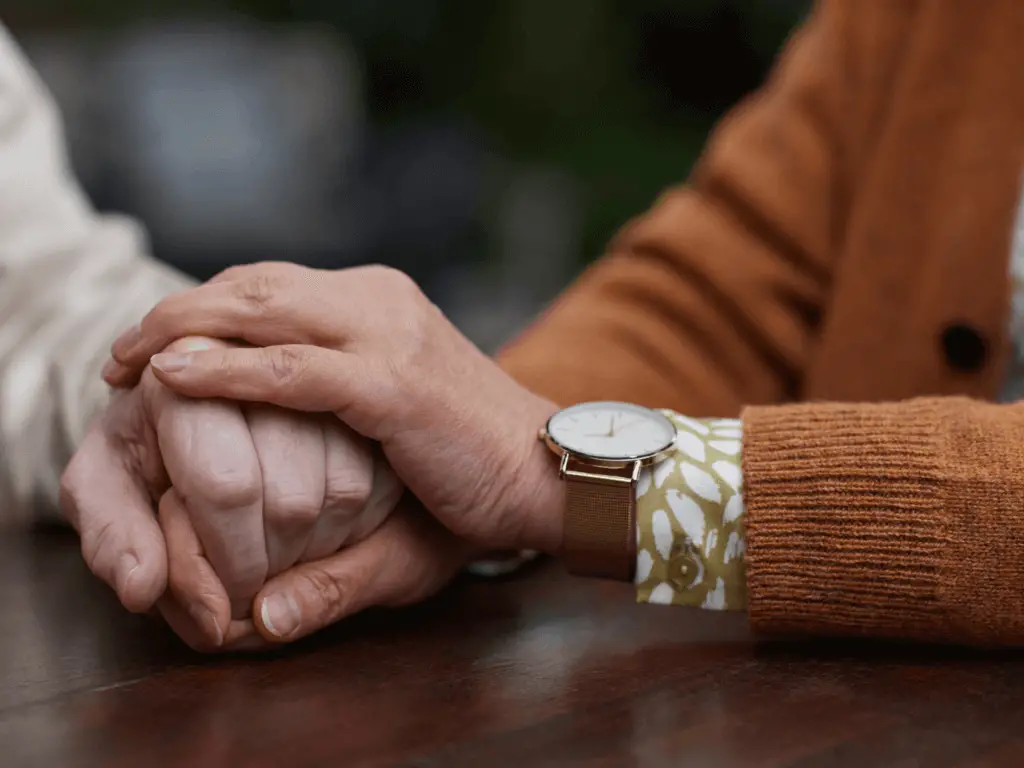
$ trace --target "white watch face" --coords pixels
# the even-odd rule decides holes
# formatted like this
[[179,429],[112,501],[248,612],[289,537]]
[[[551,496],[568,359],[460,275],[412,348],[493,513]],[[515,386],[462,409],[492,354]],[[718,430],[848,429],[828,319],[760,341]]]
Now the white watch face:
[[614,402],[593,402],[572,406],[553,415],[547,424],[547,434],[557,445],[571,452],[601,459],[626,460],[649,457],[669,448],[675,440],[676,430],[671,421],[659,412],[633,404]]

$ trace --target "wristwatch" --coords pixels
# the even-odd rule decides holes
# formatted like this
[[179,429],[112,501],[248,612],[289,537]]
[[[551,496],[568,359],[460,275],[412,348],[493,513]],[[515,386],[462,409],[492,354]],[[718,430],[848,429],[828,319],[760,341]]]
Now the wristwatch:
[[539,436],[560,459],[559,477],[566,483],[566,505],[564,523],[564,558],[569,572],[578,575],[632,581],[636,559],[635,506],[636,485],[642,468],[660,461],[672,451],[677,435],[674,423],[659,411],[623,402],[590,402],[571,406],[552,415]]

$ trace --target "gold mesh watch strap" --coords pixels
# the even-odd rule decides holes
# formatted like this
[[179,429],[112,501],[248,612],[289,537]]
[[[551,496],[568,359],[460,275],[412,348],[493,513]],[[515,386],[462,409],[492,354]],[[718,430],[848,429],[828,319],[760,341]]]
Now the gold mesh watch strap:
[[569,572],[576,575],[629,581],[633,579],[636,557],[635,522],[635,486],[640,467],[639,462],[622,469],[604,469],[581,464],[565,455],[560,471],[566,483],[566,508],[564,534],[564,558]]

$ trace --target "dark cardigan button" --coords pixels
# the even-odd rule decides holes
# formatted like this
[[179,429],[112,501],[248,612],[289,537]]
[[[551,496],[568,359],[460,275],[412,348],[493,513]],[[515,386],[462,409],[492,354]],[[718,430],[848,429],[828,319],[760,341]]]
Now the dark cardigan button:
[[942,332],[941,343],[944,354],[950,367],[961,372],[976,372],[984,366],[987,356],[987,345],[984,339],[978,331],[969,325],[957,323],[949,326]]

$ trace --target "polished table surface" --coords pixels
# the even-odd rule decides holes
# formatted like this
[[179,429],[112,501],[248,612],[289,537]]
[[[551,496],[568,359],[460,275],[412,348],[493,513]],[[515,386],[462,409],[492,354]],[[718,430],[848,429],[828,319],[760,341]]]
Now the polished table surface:
[[281,653],[207,658],[189,652],[151,620],[127,615],[83,567],[73,537],[52,532],[5,533],[0,544],[0,664],[0,766],[254,766],[686,766],[1024,766],[1024,655],[971,653],[953,650],[830,644],[753,645],[742,616],[632,604],[630,586],[573,580],[548,563],[500,584],[465,580],[437,600],[414,609],[359,618]]

